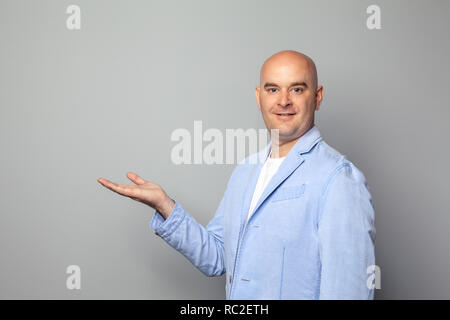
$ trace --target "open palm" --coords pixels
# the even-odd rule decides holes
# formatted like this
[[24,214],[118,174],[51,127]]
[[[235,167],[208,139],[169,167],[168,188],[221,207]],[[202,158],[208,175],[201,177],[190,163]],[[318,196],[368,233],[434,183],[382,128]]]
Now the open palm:
[[135,185],[119,184],[115,183],[103,178],[98,178],[97,181],[107,188],[119,194],[148,205],[158,211],[166,213],[168,216],[172,210],[175,203],[169,198],[164,190],[157,184],[143,179],[133,172],[128,172],[127,176]]

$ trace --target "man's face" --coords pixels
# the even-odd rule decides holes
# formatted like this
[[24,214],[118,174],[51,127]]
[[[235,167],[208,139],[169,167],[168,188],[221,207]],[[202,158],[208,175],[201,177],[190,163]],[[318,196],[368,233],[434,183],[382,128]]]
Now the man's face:
[[275,129],[279,129],[279,135],[280,143],[290,141],[299,138],[314,125],[314,112],[319,109],[323,93],[322,85],[316,89],[316,82],[310,66],[307,61],[297,57],[289,57],[269,61],[262,67],[260,87],[256,87],[255,91],[258,107],[261,111],[266,126],[268,130]]

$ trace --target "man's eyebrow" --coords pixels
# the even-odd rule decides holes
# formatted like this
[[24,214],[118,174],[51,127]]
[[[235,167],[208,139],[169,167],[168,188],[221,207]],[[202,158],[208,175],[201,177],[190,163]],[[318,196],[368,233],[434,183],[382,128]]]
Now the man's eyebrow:
[[[295,82],[290,84],[290,87],[295,86],[304,86],[306,88],[308,87],[306,83],[304,82]],[[278,87],[278,85],[274,83],[266,83],[264,86],[265,89],[269,87]]]
[[267,87],[277,87],[278,85],[274,83],[266,83],[264,86],[265,90]]
[[291,84],[290,87],[295,86],[304,86],[306,88],[308,87],[306,83],[304,82],[295,82]]

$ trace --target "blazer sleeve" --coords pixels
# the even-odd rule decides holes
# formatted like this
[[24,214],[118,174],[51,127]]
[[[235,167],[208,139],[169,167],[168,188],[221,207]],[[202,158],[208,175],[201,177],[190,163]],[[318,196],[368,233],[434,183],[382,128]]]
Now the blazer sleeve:
[[375,257],[374,244],[375,238],[374,211],[369,188],[363,175],[352,163],[346,162],[335,169],[328,182],[322,196],[320,205],[318,227],[319,252],[321,263],[320,290],[319,299],[373,299],[374,292],[367,280],[369,279],[368,268],[375,266]]
[[219,276],[225,273],[224,248],[222,225],[224,211],[225,195],[221,201],[217,210],[213,218],[205,228],[200,224],[176,201],[175,206],[169,217],[165,220],[157,210],[150,224],[151,229],[171,246],[182,254],[196,267],[204,274],[208,276]]

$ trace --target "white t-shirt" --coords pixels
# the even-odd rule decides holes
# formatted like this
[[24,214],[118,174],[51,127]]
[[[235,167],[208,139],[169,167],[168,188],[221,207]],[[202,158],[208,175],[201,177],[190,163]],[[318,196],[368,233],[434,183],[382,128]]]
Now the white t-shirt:
[[276,158],[271,158],[271,152],[265,162],[262,168],[255,188],[250,207],[248,214],[247,220],[250,218],[251,214],[263,192],[270,181],[273,175],[275,174],[282,162],[286,157]]

